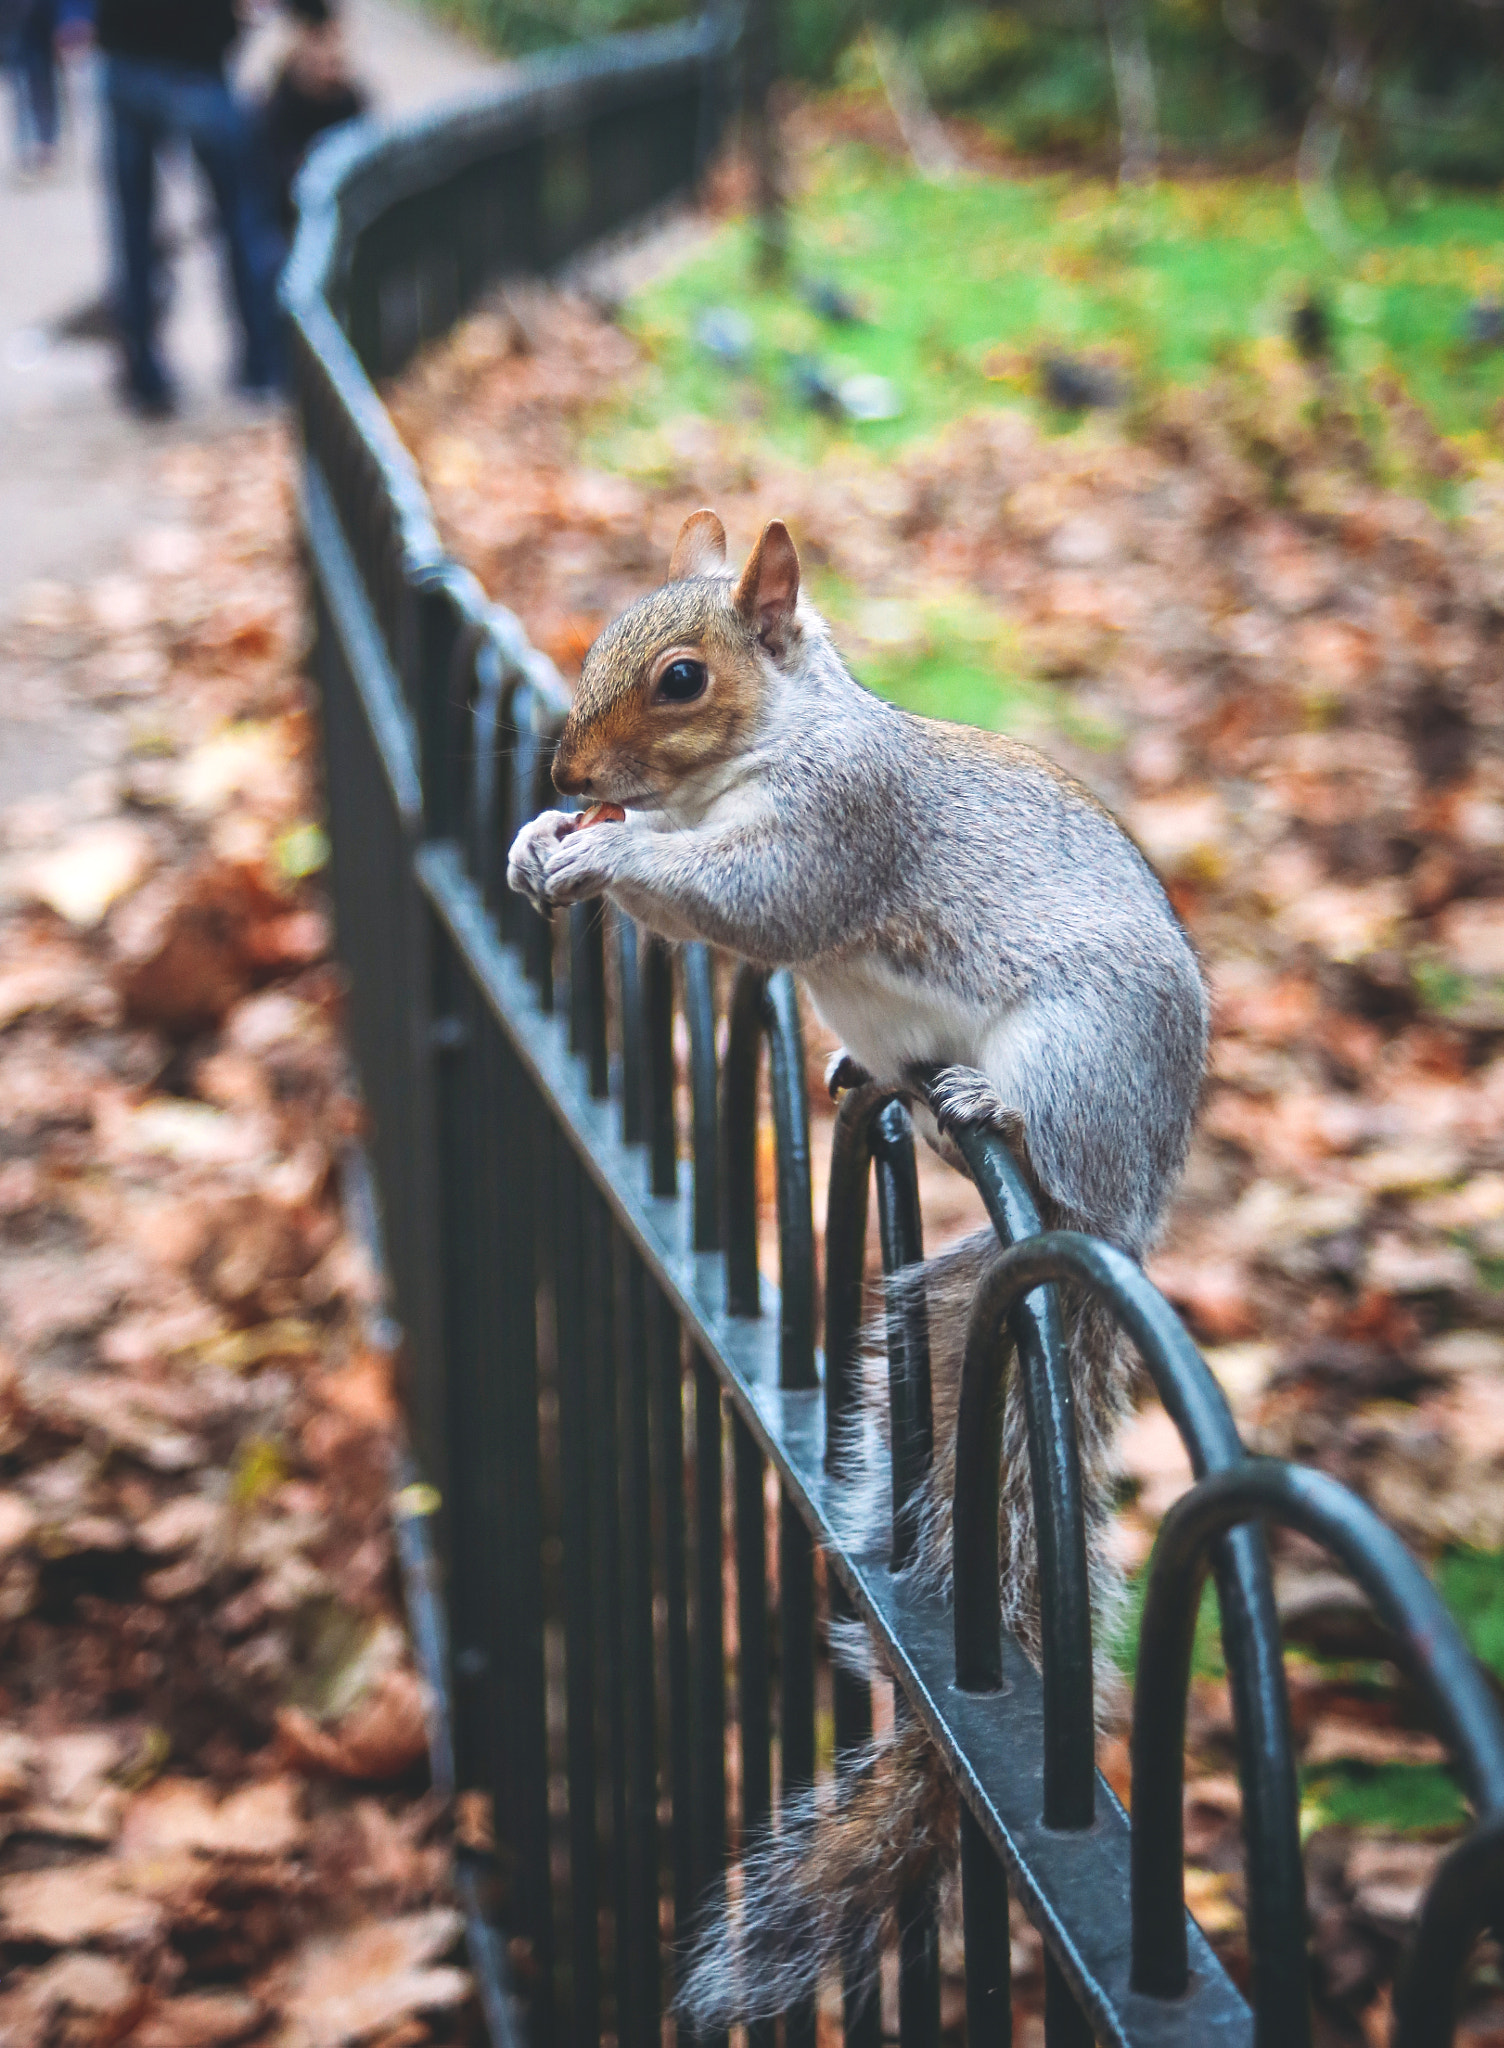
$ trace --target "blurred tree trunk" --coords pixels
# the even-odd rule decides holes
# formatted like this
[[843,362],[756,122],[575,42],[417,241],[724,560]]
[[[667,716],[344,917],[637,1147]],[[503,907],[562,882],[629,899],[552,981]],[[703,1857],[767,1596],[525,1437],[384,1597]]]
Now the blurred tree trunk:
[[1108,43],[1120,129],[1120,181],[1126,184],[1152,181],[1157,172],[1158,148],[1157,106],[1154,77],[1148,46],[1143,0],[1100,0]]
[[776,0],[748,0],[745,13],[744,46],[744,116],[746,137],[754,171],[758,220],[758,271],[765,282],[782,278],[788,263],[788,234],[783,161],[773,101],[778,72],[778,32]]

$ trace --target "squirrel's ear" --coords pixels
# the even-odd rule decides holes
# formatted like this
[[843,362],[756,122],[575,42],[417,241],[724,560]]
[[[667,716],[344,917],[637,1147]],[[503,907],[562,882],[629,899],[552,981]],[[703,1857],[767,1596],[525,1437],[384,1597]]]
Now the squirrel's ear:
[[713,573],[724,565],[726,554],[726,534],[722,522],[713,510],[701,509],[690,515],[681,529],[673,551],[669,568],[669,581],[674,582]]
[[792,625],[799,592],[800,566],[795,546],[784,523],[776,520],[766,525],[748,560],[736,588],[733,602],[738,613],[754,628],[760,641],[777,656],[785,650]]

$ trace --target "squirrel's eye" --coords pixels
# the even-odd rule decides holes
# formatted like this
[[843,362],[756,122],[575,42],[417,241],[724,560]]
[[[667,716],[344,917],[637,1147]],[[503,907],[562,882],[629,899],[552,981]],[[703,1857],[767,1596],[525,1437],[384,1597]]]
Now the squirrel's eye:
[[699,697],[705,690],[709,678],[705,663],[685,658],[670,663],[660,676],[655,694],[660,700],[675,703],[688,703]]

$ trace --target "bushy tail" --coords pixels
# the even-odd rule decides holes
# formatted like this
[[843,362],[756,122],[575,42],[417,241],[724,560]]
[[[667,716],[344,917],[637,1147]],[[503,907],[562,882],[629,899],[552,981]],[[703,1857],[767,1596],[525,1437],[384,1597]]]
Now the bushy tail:
[[675,2005],[676,2016],[701,2033],[774,2016],[814,1994],[826,1972],[841,1972],[847,1982],[875,1989],[880,1957],[901,1898],[936,1880],[954,1862],[955,1792],[926,1734],[911,1724],[871,1743],[831,1793],[809,1793],[786,1807],[776,1832],[768,1831],[744,1855],[725,1896],[717,1899],[691,1948]]

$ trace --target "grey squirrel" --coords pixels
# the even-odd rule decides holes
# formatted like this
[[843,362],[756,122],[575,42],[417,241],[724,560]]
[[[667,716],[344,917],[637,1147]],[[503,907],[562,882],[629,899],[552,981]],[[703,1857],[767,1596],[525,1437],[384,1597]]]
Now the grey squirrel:
[[[541,908],[602,897],[670,940],[703,939],[768,967],[791,966],[844,1048],[842,1076],[863,1075],[912,1097],[922,1075],[939,1116],[916,1100],[916,1121],[930,1143],[955,1158],[944,1129],[970,1120],[1003,1132],[1034,1187],[1046,1226],[1091,1231],[1142,1257],[1183,1166],[1202,1081],[1208,1029],[1206,992],[1192,947],[1148,864],[1107,810],[1040,753],[1004,737],[911,715],[872,695],[848,671],[800,587],[799,556],[783,523],[767,525],[739,577],[729,572],[721,520],[701,510],[680,531],[666,584],[621,614],[590,648],[554,760],[556,787],[595,802],[596,820],[550,810],[523,827],[510,850],[508,881]],[[872,1747],[831,1798],[810,1794],[744,1855],[737,1899],[713,1910],[691,1953],[676,2010],[700,2032],[778,2014],[839,1966],[872,1980],[900,1892],[938,1878],[953,1859],[955,1796],[925,1734],[908,1723]],[[945,1584],[955,1423],[967,1313],[996,1239],[984,1232],[926,1264],[936,1449],[914,1570]],[[1101,1553],[1112,1438],[1129,1401],[1130,1373],[1106,1316],[1066,1290],[1064,1309],[1099,1592],[1112,1580]],[[1002,1580],[1007,1624],[1037,1656],[1038,1594],[1023,1406],[1017,1374],[1009,1378],[1004,1430]],[[876,1545],[883,1522],[878,1427],[865,1429],[866,1473],[853,1481],[852,1538]]]

